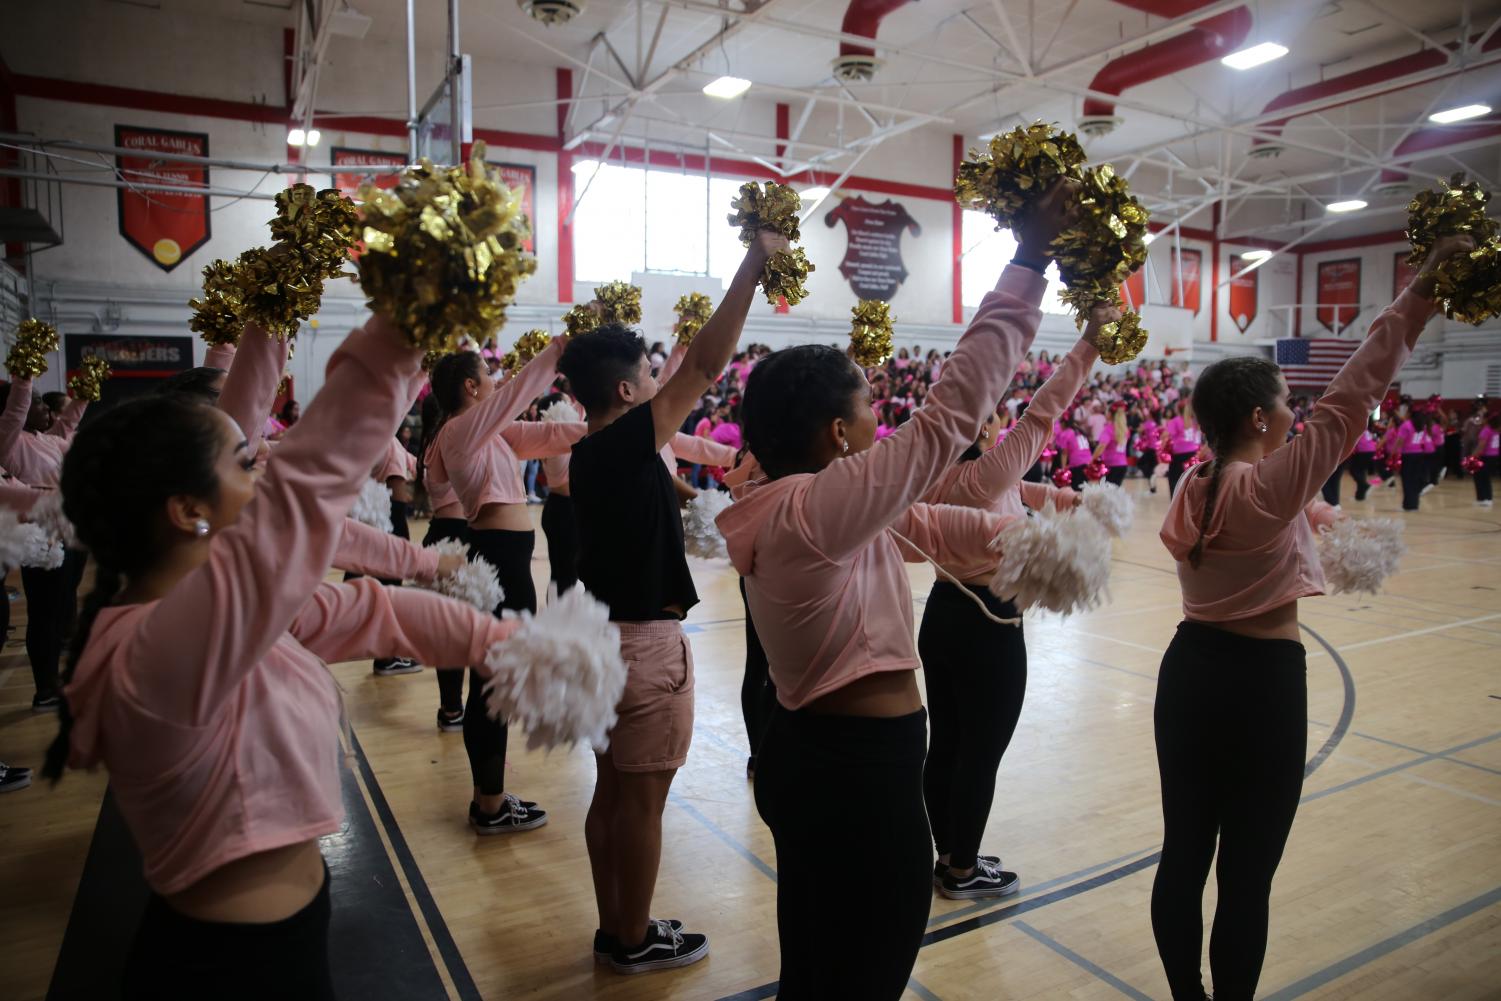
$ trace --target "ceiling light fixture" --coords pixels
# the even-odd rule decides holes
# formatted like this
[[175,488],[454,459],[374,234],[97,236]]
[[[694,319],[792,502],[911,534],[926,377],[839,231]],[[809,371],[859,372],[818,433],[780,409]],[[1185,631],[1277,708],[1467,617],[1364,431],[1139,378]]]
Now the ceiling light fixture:
[[1157,239],[1157,233],[1153,232],[1149,232],[1143,236],[1143,244],[1150,244]]
[[316,129],[311,129],[306,132],[306,146],[313,147],[319,145],[321,138],[321,132]]
[[1441,111],[1430,115],[1429,120],[1441,124],[1449,124],[1490,114],[1492,110],[1490,106],[1483,104],[1470,104]]
[[1331,203],[1326,206],[1326,211],[1333,213],[1347,213],[1357,211],[1366,208],[1369,203],[1358,198]]
[[1238,254],[1241,259],[1247,261],[1264,261],[1269,259],[1274,255],[1273,251],[1266,249],[1255,249]]
[[1283,57],[1289,52],[1289,48],[1274,42],[1263,42],[1227,55],[1221,59],[1223,65],[1238,70],[1246,70]]
[[731,76],[722,76],[703,87],[703,93],[711,97],[726,100],[735,98],[746,92],[752,86],[751,81]]
[[292,128],[287,135],[287,144],[291,146],[300,147],[305,146],[307,137],[305,131],[301,128]]
[[598,162],[593,160],[586,159],[573,162],[571,169],[575,175],[581,175],[595,171],[599,166]]

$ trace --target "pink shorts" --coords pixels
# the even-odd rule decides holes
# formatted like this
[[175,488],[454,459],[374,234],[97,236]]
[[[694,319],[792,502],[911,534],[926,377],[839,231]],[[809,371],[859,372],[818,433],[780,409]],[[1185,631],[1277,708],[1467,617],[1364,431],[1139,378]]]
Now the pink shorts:
[[616,623],[620,632],[622,656],[628,671],[624,693],[618,708],[618,721],[610,733],[609,753],[617,770],[627,772],[648,772],[674,770],[685,765],[691,740],[694,720],[694,678],[692,650],[680,622],[673,620]]

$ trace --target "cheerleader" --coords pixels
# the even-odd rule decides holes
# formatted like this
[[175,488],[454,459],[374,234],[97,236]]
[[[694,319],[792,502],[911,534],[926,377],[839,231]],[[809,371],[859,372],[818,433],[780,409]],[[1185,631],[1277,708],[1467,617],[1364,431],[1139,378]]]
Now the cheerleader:
[[1135,446],[1137,454],[1137,468],[1148,484],[1149,493],[1155,494],[1156,490],[1154,474],[1158,463],[1157,453],[1159,448],[1159,428],[1158,419],[1160,412],[1155,410],[1148,410],[1138,427],[1135,440]]
[[1472,457],[1480,461],[1480,466],[1474,471],[1474,485],[1477,505],[1484,508],[1491,508],[1493,502],[1492,479],[1501,473],[1501,439],[1501,414],[1490,415],[1478,432],[1477,445]]
[[1092,459],[1103,462],[1107,470],[1106,481],[1118,487],[1123,484],[1128,468],[1129,461],[1127,451],[1130,434],[1127,419],[1125,402],[1117,401],[1111,404],[1109,418],[1100,431],[1099,441],[1093,453]]
[[1422,466],[1424,482],[1420,493],[1425,495],[1437,486],[1440,478],[1441,461],[1444,433],[1441,413],[1437,409],[1431,408],[1425,415],[1427,426],[1420,441],[1423,458]]
[[1064,468],[1070,469],[1070,483],[1074,491],[1081,491],[1086,478],[1085,471],[1092,458],[1092,450],[1085,429],[1086,420],[1081,408],[1076,407],[1071,413],[1065,415],[1054,437],[1060,460]]
[[[541,527],[547,541],[551,583],[561,595],[577,583],[577,531],[568,481],[569,452],[542,459],[548,490],[541,518]],[[564,394],[553,393],[542,400],[540,410],[544,421],[559,419],[578,421],[583,415]]]
[[515,628],[428,592],[386,590],[370,579],[342,585],[321,582],[337,547],[344,515],[413,395],[420,357],[389,324],[377,316],[336,350],[318,399],[277,449],[278,458],[258,484],[247,440],[225,416],[170,394],[123,403],[79,434],[61,472],[66,513],[99,566],[70,654],[60,732],[43,772],[55,780],[64,767],[108,766],[113,794],[142,855],[151,896],[126,965],[125,997],[332,998],[327,953],[330,894],[317,838],[341,829],[337,687],[324,663],[398,650],[435,662],[478,662]]
[[1200,971],[1203,887],[1218,846],[1218,899],[1209,957],[1216,1001],[1250,1001],[1256,988],[1266,947],[1269,891],[1301,796],[1307,740],[1306,656],[1299,636],[1298,599],[1323,593],[1324,579],[1306,509],[1333,468],[1348,454],[1436,308],[1431,300],[1435,264],[1474,244],[1467,237],[1441,239],[1416,280],[1375,320],[1366,339],[1334,378],[1298,438],[1286,440],[1293,421],[1286,382],[1276,365],[1257,357],[1233,357],[1209,366],[1194,387],[1194,405],[1213,453],[1175,493],[1160,536],[1177,563],[1185,616],[1161,664],[1154,716],[1166,835],[1151,900],[1154,933],[1174,1001],[1205,1001]]
[[[923,776],[924,801],[938,856],[933,879],[943,897],[958,899],[1007,896],[1021,886],[1016,872],[1001,869],[1000,857],[978,854],[994,796],[997,770],[1018,722],[1026,689],[1027,661],[1024,633],[1015,604],[995,597],[987,588],[988,572],[958,585],[941,576],[929,591],[916,646],[923,665],[931,735]],[[1009,519],[1026,516],[1022,505],[1072,507],[1081,494],[1038,484],[1021,484],[1021,475],[1040,455],[1053,419],[1075,396],[1099,355],[1093,343],[1100,323],[1119,318],[1117,311],[1101,308],[1091,318],[1089,329],[1036,394],[1026,413],[1001,442],[995,443],[993,414],[958,462],[922,498],[923,502],[977,508]],[[965,589],[996,618],[1018,620],[1014,625],[1001,625],[984,616]],[[1026,499],[1018,487],[1030,488]]]
[[1169,447],[1171,457],[1167,472],[1169,495],[1173,495],[1184,470],[1192,458],[1197,455],[1204,442],[1204,437],[1197,421],[1192,398],[1182,400],[1181,409],[1167,420],[1162,432],[1162,437]]
[[1424,446],[1428,444],[1426,415],[1415,410],[1396,427],[1390,449],[1400,456],[1400,475],[1402,491],[1402,511],[1419,511],[1419,498],[1427,490],[1427,461]]
[[1356,484],[1355,500],[1359,502],[1365,500],[1369,490],[1371,477],[1374,471],[1374,456],[1377,450],[1376,427],[1374,421],[1368,420],[1366,429],[1361,434],[1349,459],[1348,468]]
[[[391,497],[390,506],[391,536],[403,540],[410,540],[409,514],[414,495],[412,484],[416,477],[416,460],[393,434],[384,453],[372,471],[371,479],[389,489]],[[392,676],[420,672],[421,665],[405,657],[384,657],[373,660],[373,673],[378,676]],[[380,583],[389,586],[400,586],[402,578],[379,578]]]
[[[449,412],[445,403],[457,407],[463,384],[445,378],[443,391],[430,381],[430,391],[423,401],[422,420],[423,431],[419,448],[418,483],[427,493],[431,516],[423,542],[424,549],[443,541],[458,540],[469,548],[469,533],[462,506],[451,484],[445,479],[428,475],[428,468],[435,456],[437,433]],[[442,668],[435,669],[441,698],[435,724],[440,732],[460,732],[464,729],[465,709],[463,694],[464,667]]]
[[[927,725],[917,684],[910,587],[903,560],[922,558],[897,535],[949,565],[984,556],[1003,519],[979,510],[916,504],[973,442],[1035,334],[1045,287],[1046,248],[1066,220],[1061,184],[1028,217],[1017,258],[983,301],[924,406],[890,439],[874,449],[875,424],[864,374],[838,349],[806,345],[776,352],[756,367],[743,404],[747,445],[767,475],[718,518],[768,658],[778,704],[758,752],[755,794],[758,810],[773,833],[777,851],[781,998],[785,1001],[838,997],[893,1001],[904,992],[926,925],[932,890],[932,845],[922,794]],[[836,868],[860,875],[833,888],[829,879]]]

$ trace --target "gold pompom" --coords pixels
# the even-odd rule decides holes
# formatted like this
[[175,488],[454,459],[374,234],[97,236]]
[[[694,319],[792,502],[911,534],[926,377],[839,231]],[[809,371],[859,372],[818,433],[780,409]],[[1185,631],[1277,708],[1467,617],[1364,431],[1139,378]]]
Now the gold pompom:
[[523,366],[544,351],[551,341],[550,335],[545,331],[538,329],[532,329],[519,336],[513,346],[513,352]]
[[[729,216],[730,225],[740,228],[740,241],[749,248],[762,230],[769,230],[794,241],[800,240],[800,223],[801,199],[797,192],[788,186],[772,181],[762,183],[748,182],[741,186],[738,197],[731,202],[736,211]],[[764,268],[760,282],[769,303],[775,304],[782,297],[790,304],[797,304],[808,296],[804,281],[815,269],[802,250],[795,247],[790,252],[779,251],[771,255]]]
[[1434,190],[1421,192],[1410,202],[1407,234],[1413,245],[1407,262],[1416,269],[1425,264],[1435,244],[1442,237],[1468,234],[1474,238],[1477,248],[1469,254],[1453,256],[1439,265],[1435,272],[1434,296],[1447,317],[1476,325],[1501,314],[1501,242],[1497,239],[1498,223],[1485,215],[1490,195],[1475,182],[1466,183],[1461,171]]
[[599,314],[590,306],[586,304],[581,304],[573,307],[564,315],[563,320],[568,336],[573,337],[588,333],[597,328],[601,323]]
[[512,374],[519,370],[523,363],[519,357],[517,352],[513,350],[508,352],[501,356],[499,363],[502,371]]
[[1435,273],[1434,297],[1449,318],[1476,325],[1501,315],[1501,240],[1491,236],[1471,252],[1451,258],[1438,267]]
[[970,149],[969,158],[961,162],[954,183],[956,201],[965,208],[987,213],[996,220],[998,229],[1013,227],[1031,204],[1050,189],[1059,178],[1079,178],[1086,156],[1075,135],[1061,130],[1057,125],[1035,122],[992,137],[984,154]]
[[275,397],[279,398],[288,394],[291,388],[291,376],[284,373],[279,382]]
[[679,318],[675,328],[678,343],[685,346],[689,344],[697,333],[712,315],[714,307],[712,299],[705,294],[694,292],[679,298],[673,309]]
[[243,328],[240,312],[239,290],[233,281],[234,265],[219,258],[205,266],[203,272],[203,299],[190,299],[188,304],[193,313],[188,324],[208,346],[237,345]]
[[853,320],[850,341],[851,356],[860,366],[869,368],[883,366],[893,353],[893,320],[888,302],[874,300],[861,300],[851,309]]
[[595,288],[595,300],[600,304],[599,317],[599,324],[617,324],[631,328],[642,321],[641,295],[643,291],[638,287],[623,281],[614,281]]
[[242,253],[233,267],[232,283],[237,287],[242,321],[256,323],[277,339],[287,341],[296,335],[303,321],[317,314],[321,306],[323,279],[305,268],[296,255],[280,246],[272,248],[253,248]]
[[6,367],[12,378],[22,378],[35,379],[48,370],[47,355],[58,349],[58,334],[53,326],[31,317],[21,322],[17,330],[15,340],[7,356]]
[[1140,313],[1123,309],[1120,320],[1102,325],[1098,333],[1096,344],[1101,360],[1108,365],[1122,364],[1136,358],[1146,346],[1148,337],[1147,331],[1141,327]]
[[[1076,223],[1061,232],[1050,248],[1056,257],[1065,289],[1059,297],[1075,310],[1076,325],[1083,328],[1092,307],[1102,303],[1119,304],[1121,286],[1147,259],[1147,246],[1145,242],[1149,213],[1129,191],[1126,183],[1108,163],[1083,171]],[[1137,346],[1131,354],[1114,353],[1113,365],[1133,359],[1145,345],[1147,336],[1136,313],[1119,321],[1126,333],[1115,339],[1119,352],[1129,343]]]
[[68,387],[76,399],[97,403],[102,397],[102,384],[112,376],[112,371],[106,359],[97,355],[89,355],[82,360],[80,370],[68,380]]
[[455,352],[443,348],[439,348],[426,351],[423,356],[421,363],[422,370],[426,372],[431,372],[438,362],[444,357]]
[[386,192],[369,185],[362,189],[365,252],[358,261],[359,281],[373,309],[389,317],[416,345],[429,349],[455,346],[466,333],[483,340],[493,335],[504,322],[506,306],[514,300],[518,285],[536,270],[536,258],[522,249],[531,225],[523,211],[519,193],[507,188],[484,162],[485,144],[476,142],[468,168],[436,168],[427,160],[407,171],[394,189]]
[[359,212],[352,200],[336,189],[315,190],[311,185],[300,183],[276,193],[277,214],[269,223],[273,239],[296,255],[304,272],[325,279],[344,276],[343,265],[348,262],[350,250],[360,235]]

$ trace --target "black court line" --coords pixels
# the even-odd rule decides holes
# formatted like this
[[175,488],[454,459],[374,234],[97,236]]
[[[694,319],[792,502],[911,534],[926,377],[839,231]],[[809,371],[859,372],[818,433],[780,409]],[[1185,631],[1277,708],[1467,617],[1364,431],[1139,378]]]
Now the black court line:
[[[386,852],[353,772],[341,767],[341,791],[347,821],[341,831],[320,840],[333,882],[329,953],[334,986],[340,997],[421,1001],[448,1001],[448,994]],[[48,1001],[89,1001],[118,996],[128,954],[148,897],[140,856],[111,793],[106,792],[48,992]]]
[[1305,766],[1305,780],[1313,774],[1324,762],[1345,737],[1351,724],[1356,700],[1356,690],[1352,674],[1339,652],[1319,634],[1307,625],[1300,622],[1300,627],[1318,642],[1329,656],[1340,673],[1344,691],[1341,712],[1334,728],[1325,742]]

